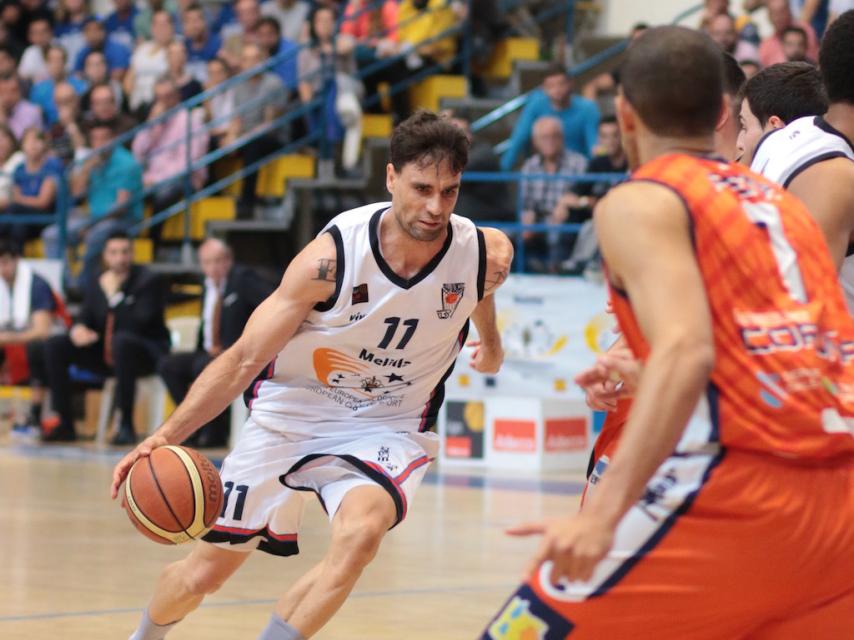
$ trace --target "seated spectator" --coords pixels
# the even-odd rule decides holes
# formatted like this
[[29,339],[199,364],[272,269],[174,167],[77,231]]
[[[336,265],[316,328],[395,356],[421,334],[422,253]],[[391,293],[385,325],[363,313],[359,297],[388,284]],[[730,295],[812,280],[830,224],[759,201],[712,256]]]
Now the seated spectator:
[[50,45],[46,51],[47,78],[39,82],[32,87],[29,96],[30,101],[41,108],[46,125],[51,125],[57,122],[58,116],[57,106],[54,100],[55,87],[59,84],[64,83],[70,85],[77,95],[82,95],[86,89],[86,83],[78,77],[68,75],[66,69],[66,54],[60,45]]
[[104,19],[104,25],[107,35],[107,37],[133,51],[136,44],[135,21],[138,12],[133,0],[111,0],[115,10]]
[[20,78],[14,75],[0,77],[0,114],[0,118],[5,121],[20,142],[25,130],[31,127],[41,128],[43,124],[41,108],[22,98],[22,87]]
[[[21,144],[25,160],[18,165],[13,174],[12,198],[9,210],[15,213],[31,213],[36,214],[51,213],[55,211],[56,198],[63,169],[61,161],[57,158],[49,155],[49,149],[45,133],[41,128],[31,127],[25,131]],[[44,225],[30,225],[31,230],[27,237],[35,237]]]
[[165,288],[160,278],[142,266],[132,264],[132,243],[126,234],[117,232],[107,237],[103,246],[104,271],[86,284],[80,315],[68,334],[50,337],[45,346],[45,358],[52,405],[60,420],[56,428],[44,436],[44,441],[72,441],[76,439],[72,410],[69,366],[73,364],[98,374],[116,376],[116,395],[120,418],[119,428],[112,440],[113,445],[126,445],[136,442],[133,420],[136,381],[139,377],[153,373],[158,360],[169,349],[169,333],[164,323]]
[[30,23],[28,31],[28,39],[30,43],[22,57],[18,69],[19,76],[33,84],[43,81],[49,77],[49,73],[46,60],[47,53],[50,46],[53,35],[51,24],[46,18],[40,18]]
[[445,32],[456,26],[458,21],[451,4],[444,0],[402,0],[399,5],[398,14],[398,35],[401,49],[410,52],[406,59],[407,66],[411,71],[435,64],[448,66],[456,54],[457,40],[461,32],[449,34],[448,37],[439,37]]
[[[324,77],[321,71],[324,58],[333,60],[335,69],[334,112],[344,129],[341,165],[345,171],[353,171],[357,166],[361,149],[362,112],[360,103],[365,89],[356,77],[357,69],[354,52],[356,40],[345,34],[335,36],[335,11],[329,8],[319,7],[313,11],[310,26],[310,45],[299,51],[298,70],[300,99],[305,105],[323,90]],[[338,137],[335,132],[327,130],[327,139],[334,140]],[[322,126],[321,122],[312,122],[312,128]],[[323,105],[324,110],[330,105]],[[315,109],[314,114],[321,112]]]
[[80,100],[73,86],[67,82],[59,82],[55,87],[53,100],[58,110],[58,119],[46,129],[48,143],[53,154],[66,166],[73,160],[79,157],[87,144],[81,127]]
[[206,22],[204,12],[200,5],[193,3],[184,10],[182,21],[184,41],[187,51],[187,67],[189,74],[203,84],[207,78],[207,64],[216,57],[222,46],[221,40],[219,36],[210,32]]
[[[357,44],[355,53],[358,66],[361,71],[376,65],[382,59],[386,64],[363,78],[366,94],[369,98],[377,94],[379,83],[384,82],[392,86],[407,78],[410,73],[403,60],[388,60],[400,53],[400,48],[397,30],[398,18],[398,6],[396,0],[385,0],[379,3],[372,0],[350,0],[347,5],[340,31],[355,38]],[[392,109],[396,121],[401,121],[408,116],[410,109],[407,91],[403,90],[391,95]],[[368,107],[369,112],[377,113],[382,111],[381,105],[378,101]]]
[[[176,202],[184,196],[185,185],[183,177],[188,170],[186,145],[188,129],[192,131],[190,138],[190,158],[194,163],[207,153],[208,139],[202,120],[202,110],[194,110],[191,115],[186,109],[180,109],[164,121],[141,130],[134,139],[132,149],[137,161],[144,167],[143,184],[145,188],[160,185],[151,195],[154,211],[159,211]],[[180,103],[180,96],[176,84],[169,76],[163,76],[155,86],[155,101],[150,111],[149,120],[154,120]],[[193,174],[192,181],[194,189],[202,188],[207,172],[202,168]]]
[[[476,221],[516,221],[515,201],[508,182],[466,182],[464,188],[460,190],[455,210],[456,213]],[[466,172],[500,172],[500,162],[491,144],[472,135],[469,121],[463,118],[452,116],[452,122],[464,131],[471,142],[466,168]]]
[[[177,353],[163,356],[158,363],[157,369],[176,405],[183,401],[191,385],[205,367],[223,351],[232,346],[240,336],[249,318],[259,304],[269,296],[274,287],[249,268],[235,264],[231,249],[220,240],[209,238],[198,249],[199,264],[204,275],[204,291],[201,322],[196,350],[188,353]],[[189,445],[199,447],[221,447],[227,444],[229,428],[227,409],[190,438]]]
[[50,335],[57,306],[55,297],[48,283],[33,271],[29,264],[20,260],[20,249],[10,238],[0,237],[0,367],[4,370],[0,376],[4,384],[22,384],[28,381],[32,387],[32,399],[28,424],[36,426],[40,425],[45,381],[44,342]]
[[179,94],[180,102],[186,101],[202,92],[203,88],[200,82],[188,72],[186,63],[187,59],[186,47],[182,41],[176,40],[171,43],[167,50],[168,74],[178,88]]
[[17,74],[17,60],[15,56],[14,51],[7,46],[0,46],[0,77]]
[[[71,192],[75,198],[84,196],[89,210],[81,208],[73,210],[67,222],[68,243],[75,245],[85,234],[86,248],[82,268],[77,283],[82,290],[96,273],[105,239],[112,233],[125,230],[131,225],[142,220],[142,169],[131,153],[121,145],[108,146],[115,137],[115,130],[110,122],[95,122],[88,129],[89,146],[92,150],[85,161],[71,177]],[[52,258],[60,258],[57,226],[52,224],[42,234],[46,256]]]
[[100,83],[92,86],[88,92],[81,98],[80,109],[83,114],[83,122],[86,127],[90,127],[97,123],[109,123],[117,135],[121,135],[136,126],[137,120],[120,111],[116,95],[116,88],[114,83]]
[[[565,148],[562,120],[554,116],[542,116],[533,125],[533,145],[536,153],[525,161],[521,170],[523,177],[520,183],[522,207],[522,223],[527,224],[541,223],[562,224],[568,221],[570,209],[576,205],[578,196],[573,192],[574,182],[570,177],[585,172],[587,161],[583,155]],[[528,231],[523,233],[529,267],[535,271],[556,272],[559,265],[567,256],[566,243],[559,233],[541,233]],[[557,179],[550,179],[534,177],[526,180],[525,175],[537,176],[541,174],[555,175]]]
[[49,0],[19,0],[19,4],[21,12],[21,33],[26,34],[29,32],[29,27],[31,23],[37,20],[47,20],[52,23],[53,19],[52,6],[49,6]]
[[290,93],[295,93],[297,89],[297,73],[298,45],[294,42],[282,38],[279,23],[275,18],[269,17],[260,18],[255,31],[257,43],[264,51],[267,57],[281,56],[281,60],[269,70],[278,75]]
[[[226,136],[230,127],[230,117],[234,110],[234,90],[230,88],[218,92],[204,102],[205,119],[209,126],[210,144],[211,149],[219,147],[221,139]],[[226,61],[221,58],[215,58],[208,63],[207,80],[204,87],[206,91],[211,90],[225,82],[231,76],[230,69]]]
[[160,11],[165,10],[177,20],[179,13],[179,5],[185,4],[187,0],[181,0],[180,4],[177,0],[149,0],[141,6],[137,6],[137,11],[133,23],[134,31],[137,43],[148,40],[152,38],[151,26],[153,15]]
[[753,44],[739,38],[736,29],[735,20],[728,12],[716,15],[709,19],[706,30],[709,36],[719,45],[722,50],[736,58],[740,62],[747,60],[756,60],[759,56],[758,48]]
[[513,129],[508,150],[502,158],[502,170],[509,171],[513,169],[519,158],[525,151],[530,140],[534,122],[544,115],[554,116],[561,120],[564,134],[564,146],[568,149],[589,158],[595,145],[600,115],[595,103],[580,96],[572,96],[574,84],[572,77],[563,66],[555,64],[550,67],[543,81],[541,88],[532,91]]
[[241,63],[243,48],[245,44],[256,43],[255,31],[261,16],[257,0],[237,0],[234,5],[234,10],[236,18],[235,22],[224,25],[220,33],[223,45],[219,53],[229,64],[233,68],[238,67]]
[[82,74],[87,55],[92,51],[98,51],[103,53],[107,66],[110,78],[120,82],[129,67],[131,58],[131,51],[123,45],[107,37],[106,31],[102,22],[93,17],[88,17],[84,23],[83,32],[86,44],[79,52],[74,64],[74,71]]
[[260,9],[262,16],[270,16],[277,20],[280,26],[281,37],[292,42],[303,42],[307,36],[306,29],[311,8],[308,3],[303,0],[269,0],[261,5]]
[[58,43],[65,51],[67,55],[66,62],[68,72],[72,71],[80,53],[86,46],[86,41],[83,33],[85,24],[91,16],[87,0],[59,0],[56,12],[56,22],[54,26],[54,35]]
[[[12,177],[16,168],[24,159],[23,153],[20,149],[16,138],[7,125],[0,123],[0,209],[6,209],[11,202],[12,196]],[[11,230],[4,224],[0,223],[0,237],[9,237]]]
[[[240,138],[261,129],[283,114],[287,104],[287,91],[279,77],[273,73],[263,72],[237,85],[234,89],[235,116],[231,122],[227,133],[221,142],[224,147],[236,142]],[[283,145],[288,137],[288,127],[281,126],[267,132],[244,145],[240,150],[244,167],[252,164],[271,154]],[[238,205],[238,218],[252,218],[257,180],[257,171],[243,177],[241,195]],[[240,71],[247,71],[261,64],[266,58],[257,44],[246,44],[243,48]]]
[[762,41],[759,48],[759,60],[762,66],[766,67],[786,61],[782,40],[784,32],[788,27],[797,26],[804,30],[808,37],[807,57],[812,60],[818,60],[818,43],[816,35],[811,26],[795,19],[792,15],[788,0],[766,0],[765,5],[768,12],[768,17],[774,29],[774,33]]
[[142,43],[134,50],[129,69],[124,78],[123,87],[128,99],[128,104],[131,112],[140,118],[144,118],[153,99],[155,81],[169,70],[167,54],[168,47],[174,37],[174,28],[171,15],[165,11],[161,11],[153,15],[152,22],[152,39]]
[[806,32],[802,28],[793,26],[785,29],[781,39],[783,52],[787,62],[808,62],[815,65],[815,61],[807,58],[807,52],[808,40]]

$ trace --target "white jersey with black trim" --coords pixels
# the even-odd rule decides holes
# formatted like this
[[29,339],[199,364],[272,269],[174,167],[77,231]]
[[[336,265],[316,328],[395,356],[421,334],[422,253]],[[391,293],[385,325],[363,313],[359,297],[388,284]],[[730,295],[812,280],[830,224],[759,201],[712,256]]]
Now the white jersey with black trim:
[[[785,127],[766,134],[757,147],[751,167],[752,170],[787,188],[795,177],[814,164],[834,158],[846,157],[854,161],[854,145],[840,132],[835,129],[819,116],[807,116],[795,120]],[[840,272],[840,280],[844,290],[849,309],[854,315],[854,256],[851,251],[854,247],[850,247]]]
[[379,237],[381,217],[390,214],[391,203],[376,203],[348,211],[336,216],[321,233],[330,233],[338,250],[335,293],[329,301],[314,308],[288,343],[248,390],[251,416],[261,426],[299,437],[356,436],[386,432],[417,432],[432,428],[444,395],[443,383],[450,373],[466,337],[469,317],[483,295],[486,256],[483,233],[468,219],[451,215],[446,242],[434,258],[416,275],[407,280],[394,273],[383,257]]

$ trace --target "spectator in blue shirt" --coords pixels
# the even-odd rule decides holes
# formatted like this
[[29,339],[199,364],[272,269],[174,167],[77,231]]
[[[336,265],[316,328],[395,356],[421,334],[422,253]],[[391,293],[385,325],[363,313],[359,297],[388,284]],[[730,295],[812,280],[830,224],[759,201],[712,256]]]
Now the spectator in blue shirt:
[[53,211],[57,192],[59,176],[62,172],[62,163],[56,158],[48,155],[49,149],[44,131],[37,127],[30,127],[24,133],[22,139],[22,148],[25,161],[18,165],[13,174],[12,201],[11,208],[16,211],[22,210],[35,213],[48,213]]
[[83,73],[84,63],[90,51],[101,51],[105,57],[111,78],[120,82],[130,64],[131,52],[127,47],[107,37],[107,33],[103,24],[95,18],[90,17],[86,20],[83,30],[86,46],[79,52],[73,69],[79,73]]
[[87,45],[83,33],[83,27],[91,15],[87,0],[60,0],[56,12],[56,22],[54,26],[54,36],[59,44],[65,49],[67,56],[66,64],[68,71],[72,71],[80,51]]
[[115,11],[109,14],[104,20],[104,26],[108,37],[114,41],[132,50],[136,42],[136,38],[134,22],[138,11],[132,0],[113,0]]
[[83,94],[87,87],[85,81],[75,76],[68,76],[66,72],[67,57],[64,49],[58,45],[52,45],[47,49],[46,61],[49,77],[33,86],[30,92],[29,98],[31,102],[41,107],[43,116],[47,125],[52,125],[57,122],[58,116],[57,107],[54,100],[54,90],[57,85],[66,82],[71,85],[78,96]]
[[503,171],[510,171],[525,154],[530,143],[534,122],[544,116],[553,116],[562,121],[565,147],[589,158],[596,144],[600,114],[597,105],[592,101],[572,93],[574,86],[573,79],[564,67],[555,63],[549,69],[540,89],[532,91],[511,135],[509,148],[502,158],[501,166]]
[[255,37],[260,47],[265,50],[269,57],[282,56],[281,60],[269,69],[280,78],[289,91],[295,92],[298,84],[297,77],[297,53],[299,48],[297,44],[281,37],[281,27],[278,20],[270,16],[265,16],[259,20],[256,28]]
[[207,63],[215,58],[222,45],[222,41],[218,35],[209,33],[203,9],[197,4],[192,4],[184,10],[182,17],[182,25],[187,54],[187,71],[200,82],[204,83],[207,79]]
[[[73,197],[83,197],[88,206],[88,212],[81,209],[73,212],[67,223],[69,243],[75,243],[80,240],[81,232],[85,231],[86,250],[78,283],[82,287],[96,274],[105,239],[114,232],[126,230],[133,224],[142,220],[142,195],[143,189],[142,168],[130,152],[121,145],[107,147],[115,137],[115,128],[111,122],[97,121],[88,127],[89,146],[93,150],[77,172],[71,178],[71,189]],[[58,231],[55,225],[50,225],[42,235],[48,257],[59,258]]]

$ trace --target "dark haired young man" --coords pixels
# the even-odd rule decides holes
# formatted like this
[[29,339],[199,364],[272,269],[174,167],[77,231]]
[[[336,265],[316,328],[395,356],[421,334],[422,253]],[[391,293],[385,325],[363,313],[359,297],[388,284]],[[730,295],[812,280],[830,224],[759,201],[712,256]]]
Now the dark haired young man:
[[276,606],[262,640],[294,640],[314,635],[343,603],[389,529],[402,521],[437,447],[437,437],[430,431],[443,398],[443,385],[464,342],[470,318],[475,322],[481,343],[471,363],[479,371],[496,373],[503,359],[492,294],[505,278],[513,256],[510,240],[497,230],[476,228],[470,221],[452,214],[468,154],[469,140],[460,128],[430,112],[418,112],[398,126],[393,133],[386,181],[392,202],[371,204],[339,214],[289,265],[280,285],[252,314],[241,337],[206,368],[167,423],[116,466],[112,489],[114,498],[132,463],[158,446],[182,442],[247,389],[251,414],[236,446],[223,463],[222,476],[226,487],[236,487],[213,529],[185,559],[166,568],[133,640],[157,640],[227,580],[256,548],[281,557],[298,553],[297,540],[305,490],[315,492],[332,522],[332,542],[324,560],[294,584]]
[[516,528],[515,534],[543,534],[527,578],[482,636],[495,640],[528,636],[553,639],[712,640],[724,638],[844,638],[854,626],[854,503],[850,498],[854,472],[854,361],[844,350],[854,342],[854,324],[847,312],[822,235],[799,200],[745,168],[714,156],[715,131],[724,109],[722,68],[716,44],[700,33],[675,26],[650,29],[628,49],[617,111],[633,178],[611,190],[597,205],[595,217],[615,314],[632,354],[644,362],[631,411],[611,460],[578,514]]
[[[737,145],[740,161],[747,165],[751,165],[758,146],[766,135],[784,127],[799,118],[823,114],[827,110],[828,102],[820,73],[816,67],[806,62],[788,62],[773,65],[759,72],[746,83],[740,95],[740,131]],[[762,169],[754,166],[754,170]]]
[[[822,229],[834,259],[841,268],[840,276],[849,307],[854,313],[854,161],[854,57],[854,10],[849,10],[835,20],[823,37],[819,56],[821,76],[828,101],[827,110],[815,108],[803,117],[795,119],[785,127],[764,136],[753,153],[751,168],[781,185],[800,199],[807,207]],[[780,91],[775,98],[782,103],[788,103],[790,97],[787,91]]]

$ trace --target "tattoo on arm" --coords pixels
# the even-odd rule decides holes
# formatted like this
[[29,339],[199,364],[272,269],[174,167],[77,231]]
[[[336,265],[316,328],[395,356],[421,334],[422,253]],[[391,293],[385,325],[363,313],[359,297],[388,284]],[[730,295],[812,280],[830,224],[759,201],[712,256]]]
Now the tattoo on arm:
[[318,259],[317,275],[311,279],[321,281],[336,282],[337,264],[337,259]]
[[506,270],[496,270],[490,277],[489,273],[485,278],[485,293],[491,293],[506,280],[508,273]]

